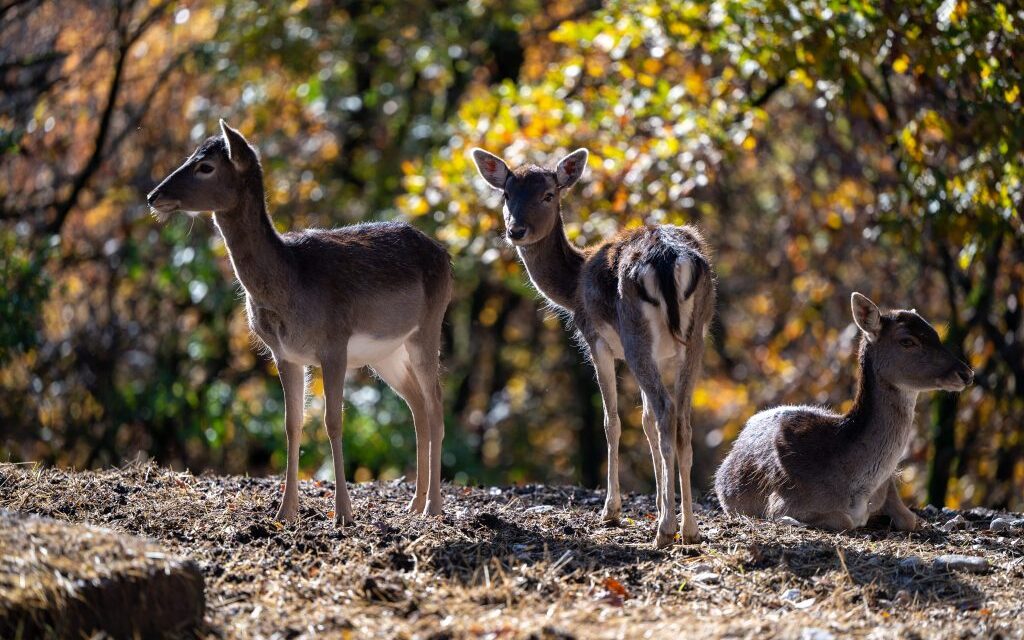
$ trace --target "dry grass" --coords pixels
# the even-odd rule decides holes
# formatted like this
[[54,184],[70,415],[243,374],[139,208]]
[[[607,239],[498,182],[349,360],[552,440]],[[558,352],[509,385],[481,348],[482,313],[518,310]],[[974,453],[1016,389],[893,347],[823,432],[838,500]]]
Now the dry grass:
[[169,556],[155,545],[142,539],[108,530],[33,517],[20,512],[0,511],[0,638],[31,638],[40,636],[77,637],[99,627],[118,637],[138,635],[148,636],[167,630],[192,629],[202,622],[204,607],[203,579],[200,570],[193,562]]
[[[753,520],[726,518],[713,505],[698,512],[705,543],[659,551],[649,548],[654,532],[652,496],[630,496],[625,501],[622,527],[602,526],[597,519],[604,494],[572,487],[529,486],[500,489],[446,487],[446,515],[438,519],[403,513],[412,488],[403,483],[353,485],[352,495],[359,523],[340,531],[330,523],[333,483],[303,482],[299,523],[285,526],[272,521],[280,488],[278,480],[177,473],[149,465],[86,473],[0,464],[0,507],[142,535],[198,562],[206,578],[207,614],[202,634],[217,637],[296,637],[322,634],[361,637],[549,637],[817,637],[1024,637],[1024,540],[1021,532],[989,532],[990,512],[965,512],[966,529],[946,532],[935,527],[953,517],[953,512],[923,513],[933,525],[921,533],[900,535],[881,526],[850,534],[833,534]],[[931,559],[951,552],[987,558],[991,570],[979,574],[933,569]],[[923,560],[917,567],[899,566],[910,555]]]

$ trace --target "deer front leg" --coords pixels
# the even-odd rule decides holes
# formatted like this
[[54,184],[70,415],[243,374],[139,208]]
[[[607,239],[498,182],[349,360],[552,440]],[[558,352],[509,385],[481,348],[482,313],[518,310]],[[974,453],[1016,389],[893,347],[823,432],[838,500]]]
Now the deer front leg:
[[336,482],[335,501],[335,522],[339,526],[355,523],[345,476],[342,436],[343,432],[343,411],[344,383],[348,357],[344,353],[329,359],[323,359],[322,363],[325,403],[325,411],[324,420],[332,451]]
[[888,480],[879,491],[885,490],[885,496],[881,511],[891,518],[894,528],[901,531],[916,531],[922,526],[923,521],[905,505],[899,495],[895,477]]
[[607,442],[607,489],[605,505],[601,513],[601,520],[608,523],[618,523],[621,513],[621,498],[619,482],[619,445],[621,433],[621,426],[617,410],[617,388],[613,353],[602,339],[598,339],[590,347],[591,354],[602,398],[604,417],[604,426]]
[[275,358],[284,394],[285,406],[285,423],[287,443],[287,463],[284,494],[276,517],[278,521],[289,522],[295,519],[298,509],[298,468],[305,399],[305,382],[304,367]]

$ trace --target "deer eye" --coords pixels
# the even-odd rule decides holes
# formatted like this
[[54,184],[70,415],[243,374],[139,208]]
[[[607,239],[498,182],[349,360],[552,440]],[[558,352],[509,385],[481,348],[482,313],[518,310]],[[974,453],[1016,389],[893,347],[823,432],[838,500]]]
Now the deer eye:
[[554,194],[550,192],[549,192],[545,194],[544,199],[545,202],[550,202],[554,199]]
[[213,173],[215,169],[213,165],[209,163],[203,162],[198,165],[196,171],[197,173],[207,175]]
[[910,338],[904,338],[899,340],[900,345],[905,348],[912,348],[917,346],[917,342]]

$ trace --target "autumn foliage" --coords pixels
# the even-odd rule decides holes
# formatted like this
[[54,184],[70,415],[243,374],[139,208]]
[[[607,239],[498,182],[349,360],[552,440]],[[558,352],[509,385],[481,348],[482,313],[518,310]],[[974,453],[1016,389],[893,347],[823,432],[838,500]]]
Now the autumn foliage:
[[[0,7],[0,368],[0,457],[81,466],[110,465],[142,453],[170,465],[278,474],[284,463],[281,393],[270,363],[251,343],[222,242],[205,218],[179,217],[160,227],[148,214],[143,195],[224,117],[260,146],[269,205],[279,228],[340,225],[368,219],[405,218],[445,242],[453,257],[458,288],[445,327],[446,408],[445,475],[457,483],[541,481],[598,485],[605,455],[599,401],[592,373],[558,317],[545,311],[503,236],[495,195],[477,178],[465,151],[479,145],[518,163],[545,163],[581,145],[591,150],[588,172],[563,203],[569,238],[590,245],[620,228],[658,222],[698,224],[714,248],[720,298],[701,382],[694,393],[697,483],[706,486],[716,463],[747,417],[766,406],[791,402],[845,406],[852,397],[856,335],[849,316],[849,293],[858,289],[885,306],[917,308],[977,371],[976,385],[961,393],[923,396],[905,475],[912,502],[1024,507],[1024,224],[1021,219],[1024,127],[1024,13],[1012,3],[918,2],[625,1],[556,3],[525,1],[327,3],[169,2],[146,0],[52,3],[30,0]],[[355,480],[401,476],[413,463],[412,423],[403,403],[371,376],[350,379],[345,455]],[[622,403],[625,488],[647,489],[651,472],[636,398]],[[315,476],[330,457],[314,399],[302,466]],[[625,375],[623,394],[636,394],[635,383]]]

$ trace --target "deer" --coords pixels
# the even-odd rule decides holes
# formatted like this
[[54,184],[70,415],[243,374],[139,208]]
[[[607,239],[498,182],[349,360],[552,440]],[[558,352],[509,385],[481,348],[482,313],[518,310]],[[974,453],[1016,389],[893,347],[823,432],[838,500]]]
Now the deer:
[[678,461],[682,519],[682,542],[693,545],[701,539],[693,512],[690,476],[692,465],[691,395],[700,370],[705,333],[715,305],[715,283],[707,244],[698,230],[691,226],[657,225],[628,230],[590,248],[580,249],[568,240],[562,215],[561,199],[583,175],[590,153],[582,147],[560,159],[553,170],[527,164],[512,171],[502,158],[477,147],[470,152],[481,178],[502,194],[505,235],[523,263],[534,286],[555,309],[566,313],[594,367],[604,409],[604,428],[607,440],[607,495],[600,519],[611,525],[620,520],[619,449],[621,426],[617,408],[616,360],[624,360],[640,385],[643,406],[642,423],[651,451],[655,474],[657,515],[656,549],[673,544],[679,527],[675,510],[675,466]]
[[209,212],[226,245],[231,265],[244,293],[249,328],[274,359],[284,393],[287,460],[284,492],[275,518],[290,523],[298,514],[298,467],[306,391],[306,368],[319,366],[322,370],[325,406],[323,418],[330,443],[336,480],[334,520],[339,528],[355,521],[346,481],[342,446],[344,383],[347,370],[368,366],[406,402],[413,416],[416,444],[416,489],[407,509],[413,513],[436,515],[442,514],[441,457],[444,426],[439,354],[443,319],[452,294],[453,280],[449,255],[443,246],[409,224],[398,222],[369,222],[331,229],[309,229],[279,233],[273,224],[265,203],[263,171],[258,151],[236,130],[220,119],[220,134],[209,137],[147,196],[149,206],[161,222],[174,211]]
[[851,293],[852,318],[860,334],[858,357],[859,376],[853,406],[844,415],[817,406],[782,406],[762,411],[749,419],[715,475],[716,493],[725,513],[778,520],[785,517],[813,527],[834,531],[852,530],[864,526],[870,517],[879,514],[888,516],[897,531],[915,531],[924,522],[902,502],[897,486],[897,469],[913,434],[915,406],[920,393],[935,390],[959,392],[973,381],[973,370],[943,346],[935,329],[914,310],[895,310],[883,313],[870,299],[858,292]]

